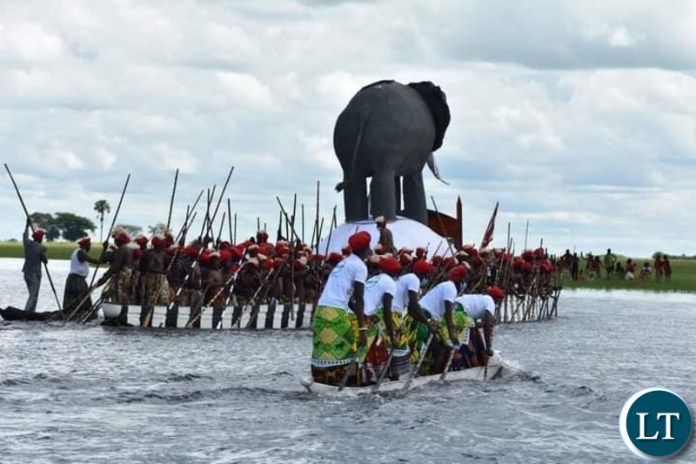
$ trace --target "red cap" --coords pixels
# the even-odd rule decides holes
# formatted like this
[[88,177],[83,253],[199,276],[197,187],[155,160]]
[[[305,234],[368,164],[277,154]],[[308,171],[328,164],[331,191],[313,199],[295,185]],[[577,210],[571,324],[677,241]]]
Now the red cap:
[[420,260],[415,263],[413,267],[413,272],[417,274],[422,274],[424,275],[433,273],[435,269],[433,265],[424,260]]
[[382,258],[378,263],[378,267],[385,272],[392,274],[397,274],[401,272],[401,263],[396,258],[390,257]]
[[468,270],[465,266],[461,265],[457,265],[450,270],[448,274],[448,279],[456,283],[458,283],[464,280],[468,274]]
[[46,231],[40,228],[38,228],[32,233],[32,237],[35,241],[42,240],[45,235]]
[[500,288],[496,286],[493,286],[489,288],[487,292],[490,296],[494,298],[499,299],[505,298],[505,292]]
[[352,251],[358,252],[369,248],[371,240],[371,235],[366,231],[359,231],[351,236],[348,241],[348,245],[349,244]]
[[145,235],[141,234],[139,234],[134,240],[134,242],[140,245],[144,245],[148,243],[149,240],[148,239]]
[[76,242],[81,246],[92,243],[90,237],[83,237]]

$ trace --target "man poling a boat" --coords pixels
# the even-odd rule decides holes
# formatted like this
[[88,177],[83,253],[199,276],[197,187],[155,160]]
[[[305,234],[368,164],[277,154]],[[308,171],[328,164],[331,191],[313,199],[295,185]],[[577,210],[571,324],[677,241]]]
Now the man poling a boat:
[[394,359],[388,355],[395,349],[403,348],[400,344],[400,335],[401,317],[392,309],[392,303],[396,290],[396,284],[394,280],[402,270],[398,259],[391,257],[382,257],[377,262],[377,266],[380,272],[368,279],[365,285],[365,304],[364,311],[368,326],[367,337],[367,345],[368,349],[360,382],[363,386],[376,382],[378,377],[384,370],[392,367],[386,363],[391,363]]
[[[420,375],[430,375],[443,372],[453,349],[458,348],[460,342],[466,335],[472,321],[461,308],[456,309],[454,303],[460,288],[468,273],[468,268],[464,265],[456,265],[449,270],[446,280],[438,284],[425,294],[419,301],[419,305],[427,319],[437,322],[437,335],[433,340],[427,352],[422,354],[427,358],[423,360]],[[412,352],[411,361],[415,363],[418,360],[421,348],[432,329],[432,325],[416,322],[410,322],[409,342]]]
[[357,385],[358,381],[355,359],[358,347],[365,347],[367,340],[367,328],[364,313],[364,290],[367,277],[367,268],[364,262],[370,251],[371,236],[368,232],[363,231],[353,234],[348,240],[352,253],[336,265],[331,272],[320,296],[313,320],[313,349],[311,361],[312,376],[315,382],[331,385],[339,385],[346,376],[346,385]]
[[88,237],[84,237],[77,241],[78,248],[73,251],[70,258],[70,273],[66,279],[63,302],[63,309],[66,315],[72,315],[76,313],[77,319],[89,312],[92,313],[92,318],[96,318],[96,312],[92,311],[92,302],[89,296],[89,287],[86,280],[90,270],[88,264],[100,264],[104,262],[99,259],[95,259],[89,256],[89,252],[91,248],[91,239]]
[[22,270],[29,295],[25,307],[25,311],[30,312],[35,312],[41,283],[42,271],[42,265],[47,264],[46,249],[42,242],[46,232],[42,229],[38,228],[32,232],[32,240],[29,240],[29,231],[32,226],[31,220],[28,216],[23,235],[23,241],[25,260]]
[[455,311],[461,309],[474,321],[480,321],[483,329],[483,339],[478,328],[474,327],[470,329],[469,342],[461,346],[460,351],[461,357],[456,358],[454,364],[454,368],[467,368],[487,365],[489,359],[494,353],[492,348],[493,330],[495,323],[495,311],[505,297],[505,292],[496,285],[488,289],[487,294],[468,294],[457,297],[455,301]]

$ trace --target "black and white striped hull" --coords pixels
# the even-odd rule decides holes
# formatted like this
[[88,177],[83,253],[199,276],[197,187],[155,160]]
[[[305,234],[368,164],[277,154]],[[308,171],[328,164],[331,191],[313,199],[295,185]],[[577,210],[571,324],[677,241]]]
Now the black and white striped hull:
[[[312,304],[298,304],[242,305],[226,307],[221,315],[214,315],[213,307],[205,307],[200,317],[195,324],[195,328],[206,329],[250,329],[254,330],[273,329],[307,329],[311,327],[310,322]],[[167,308],[163,306],[156,306],[152,318],[151,327],[156,328],[188,328],[191,316],[189,307],[180,307],[176,313],[171,314],[167,325]],[[136,326],[140,326],[141,306],[131,305],[128,308],[128,323]],[[108,303],[102,303],[102,312],[106,318],[121,311],[119,306]]]

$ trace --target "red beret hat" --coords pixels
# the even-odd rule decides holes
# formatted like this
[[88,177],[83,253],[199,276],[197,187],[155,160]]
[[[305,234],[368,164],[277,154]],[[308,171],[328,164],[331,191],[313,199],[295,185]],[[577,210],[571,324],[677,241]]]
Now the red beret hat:
[[401,272],[401,264],[398,259],[392,257],[388,257],[380,260],[378,264],[379,268],[384,271],[391,274],[397,274]]
[[45,234],[45,232],[43,229],[39,228],[37,228],[32,234],[33,239],[35,240],[39,240],[43,238]]
[[424,260],[420,260],[415,263],[413,267],[413,272],[417,274],[429,274],[435,271],[433,265]]
[[353,251],[361,251],[369,248],[371,240],[371,235],[365,231],[361,231],[354,234],[349,238],[348,243]]
[[487,293],[492,297],[497,299],[497,297],[501,299],[505,297],[505,293],[501,288],[496,286],[493,286],[488,289]]
[[465,266],[461,265],[457,265],[450,270],[448,274],[448,279],[456,283],[458,283],[465,279],[468,274],[468,270]]

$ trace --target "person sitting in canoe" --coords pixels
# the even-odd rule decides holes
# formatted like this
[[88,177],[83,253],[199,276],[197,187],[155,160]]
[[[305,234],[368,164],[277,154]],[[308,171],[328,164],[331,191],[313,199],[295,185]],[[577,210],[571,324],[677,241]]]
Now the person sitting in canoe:
[[396,288],[394,278],[398,276],[401,271],[401,266],[398,259],[391,257],[378,259],[377,266],[380,272],[368,279],[365,285],[365,303],[364,312],[368,327],[367,336],[367,350],[361,383],[365,385],[371,384],[377,381],[378,377],[387,366],[390,351],[399,346],[400,318],[392,308],[392,303]]
[[[429,375],[442,373],[445,368],[451,351],[459,346],[459,341],[471,324],[471,320],[462,309],[456,310],[454,304],[460,287],[468,274],[468,269],[465,265],[459,264],[450,269],[447,280],[438,284],[420,299],[419,304],[427,318],[437,322],[438,326],[437,336],[434,337],[428,351],[422,355],[427,356],[422,365],[420,375]],[[417,322],[410,338],[412,345],[412,361],[416,362],[418,359],[420,347],[428,336],[429,327]]]
[[345,385],[357,386],[358,382],[355,360],[358,346],[366,346],[367,327],[363,311],[364,307],[364,289],[367,276],[367,268],[364,261],[370,251],[371,236],[367,231],[360,231],[348,238],[352,253],[336,265],[331,272],[320,297],[313,318],[313,348],[311,360],[312,376],[315,382],[331,385],[340,385],[344,377],[348,375]]
[[[396,282],[396,291],[392,303],[392,312],[404,322],[398,345],[394,352],[390,368],[390,377],[397,380],[400,375],[410,373],[411,367],[409,360],[410,351],[408,341],[408,328],[413,322],[422,323],[424,327],[429,328],[432,334],[437,332],[438,325],[434,320],[429,323],[418,302],[421,295],[421,287],[435,271],[433,265],[424,260],[419,260],[414,263],[411,272],[401,275]],[[403,325],[399,321],[399,326]]]
[[505,297],[505,292],[497,286],[489,288],[487,294],[468,294],[457,297],[455,301],[455,311],[460,308],[474,321],[481,321],[483,328],[483,339],[477,327],[471,327],[468,343],[463,343],[460,349],[461,358],[454,362],[455,368],[467,368],[487,365],[489,357],[493,355],[492,345],[493,329],[495,322],[495,311]]

